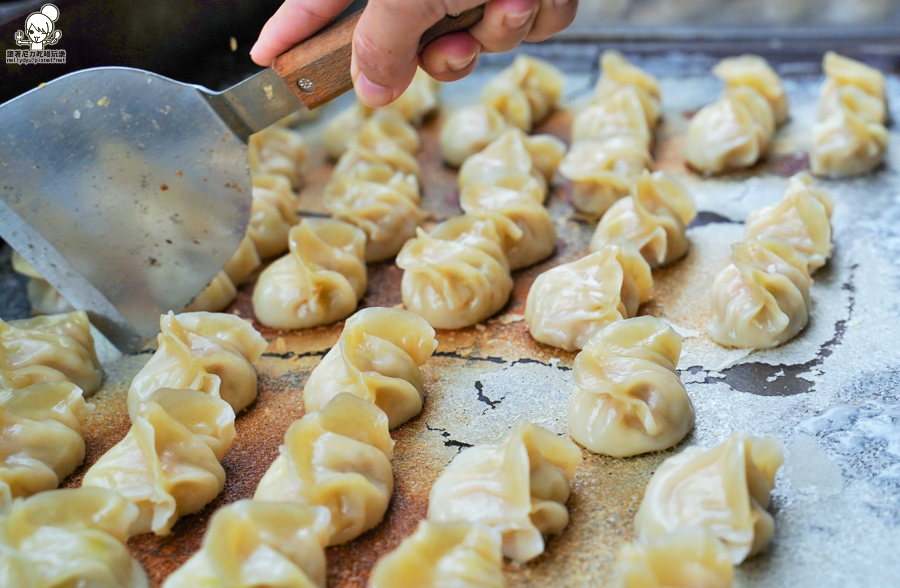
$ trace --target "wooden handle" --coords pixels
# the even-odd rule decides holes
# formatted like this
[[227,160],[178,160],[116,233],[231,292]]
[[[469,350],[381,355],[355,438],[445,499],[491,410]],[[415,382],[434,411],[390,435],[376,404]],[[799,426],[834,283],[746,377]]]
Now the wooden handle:
[[[352,89],[350,70],[352,38],[362,10],[333,24],[276,58],[272,66],[275,71],[291,88],[305,105],[311,109],[321,105]],[[485,6],[479,6],[455,16],[447,16],[430,28],[422,35],[419,47],[420,53],[427,44],[443,35],[467,29],[481,20]]]

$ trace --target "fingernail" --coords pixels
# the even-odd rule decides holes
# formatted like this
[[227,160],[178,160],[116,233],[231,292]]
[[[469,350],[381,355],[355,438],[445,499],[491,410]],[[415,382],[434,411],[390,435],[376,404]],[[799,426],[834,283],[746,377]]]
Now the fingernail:
[[249,52],[249,55],[252,57],[258,45],[258,41],[254,43]]
[[355,85],[355,89],[361,101],[365,104],[371,107],[380,107],[389,104],[393,96],[393,91],[389,88],[375,83],[370,80],[361,72],[357,78]]
[[528,11],[517,13],[508,13],[504,15],[503,23],[506,27],[513,30],[517,30],[523,27],[530,19],[533,13],[533,9]]
[[448,68],[453,71],[459,71],[463,70],[469,66],[474,60],[477,56],[477,54],[473,54],[469,56],[456,58],[448,57],[446,61]]

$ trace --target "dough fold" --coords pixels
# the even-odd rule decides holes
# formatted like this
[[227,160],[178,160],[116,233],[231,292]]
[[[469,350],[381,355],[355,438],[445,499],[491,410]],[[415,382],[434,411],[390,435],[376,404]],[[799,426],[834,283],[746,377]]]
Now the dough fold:
[[299,222],[296,212],[297,202],[289,181],[285,177],[273,174],[255,174],[251,176],[252,182],[252,200],[250,218],[247,233],[254,244],[261,259],[266,259],[282,253],[288,249],[288,235],[291,227]]
[[302,186],[302,166],[308,156],[308,151],[301,135],[297,132],[279,125],[273,125],[252,135],[248,142],[248,159],[251,174],[272,174],[284,177],[288,182],[290,188],[297,189]]

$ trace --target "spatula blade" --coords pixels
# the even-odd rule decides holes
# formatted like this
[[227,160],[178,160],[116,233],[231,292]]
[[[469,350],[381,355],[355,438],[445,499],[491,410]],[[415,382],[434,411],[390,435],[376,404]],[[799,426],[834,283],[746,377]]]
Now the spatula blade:
[[133,350],[158,332],[159,315],[170,309],[180,311],[208,284],[237,248],[246,231],[251,205],[251,185],[244,142],[223,122],[200,88],[181,84],[154,74],[126,68],[104,68],[69,74],[0,106],[0,234],[76,307],[87,310],[97,325],[121,350]]

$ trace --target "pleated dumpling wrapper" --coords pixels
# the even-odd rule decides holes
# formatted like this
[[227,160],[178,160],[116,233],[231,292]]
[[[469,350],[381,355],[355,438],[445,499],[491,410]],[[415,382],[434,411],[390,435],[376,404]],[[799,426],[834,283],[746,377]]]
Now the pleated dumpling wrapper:
[[762,236],[743,241],[733,246],[730,264],[717,275],[710,289],[711,317],[706,330],[715,342],[728,347],[764,349],[784,344],[798,334],[808,323],[810,280],[807,259],[784,240],[774,237]]
[[652,476],[635,519],[636,532],[642,540],[656,540],[687,526],[703,526],[725,545],[733,563],[738,564],[764,549],[774,534],[774,519],[767,510],[776,475],[783,462],[781,442],[773,437],[755,437],[739,430],[714,448],[690,447],[663,462]]
[[557,105],[562,94],[564,82],[563,74],[547,61],[524,55],[518,55],[510,66],[505,69],[488,83],[483,89],[481,101],[501,113],[507,121],[524,131],[529,132],[549,115]]
[[223,270],[235,285],[240,285],[248,281],[250,277],[261,265],[261,259],[254,243],[250,236],[246,235],[235,253],[224,266]]
[[766,99],[771,108],[776,126],[782,125],[788,119],[788,103],[781,79],[771,67],[766,60],[761,57],[749,54],[723,59],[713,69],[713,74],[725,82],[726,87],[733,88],[743,86],[752,88]]
[[466,215],[445,221],[428,233],[418,228],[416,238],[407,242],[397,257],[396,263],[404,272],[401,282],[402,300],[407,309],[424,318],[434,328],[457,329],[472,325],[497,313],[508,301],[513,285],[508,263],[502,247],[503,240],[493,220]]
[[344,175],[333,179],[327,186],[323,198],[323,205],[335,218],[352,224],[363,230],[366,236],[365,259],[370,262],[384,260],[396,255],[407,240],[415,236],[415,229],[423,223],[423,214],[419,206],[420,198],[418,181],[415,176],[396,171],[386,164],[361,163]]
[[499,533],[484,525],[464,521],[440,522],[422,520],[414,533],[403,541],[400,546],[377,562],[369,581],[370,588],[503,588],[505,584],[502,569],[501,541]]
[[602,215],[618,200],[630,194],[633,181],[643,171],[651,167],[653,163],[648,149],[638,138],[627,136],[621,136],[604,139],[584,139],[574,142],[560,164],[559,169],[560,173],[572,182],[572,201],[576,209],[584,213]]
[[301,135],[297,132],[278,125],[273,125],[251,136],[248,142],[248,157],[251,174],[272,174],[282,176],[288,180],[291,188],[296,189],[302,185],[302,166],[307,157],[308,151]]
[[734,565],[724,544],[710,532],[702,527],[688,526],[650,542],[637,542],[625,545],[620,552],[617,562],[617,580],[614,588],[731,588],[734,580]]
[[55,289],[18,253],[14,251],[11,260],[13,270],[17,273],[29,277],[26,287],[26,294],[31,307],[31,313],[37,315],[46,315],[70,313],[75,310],[62,295]]
[[[26,497],[39,492],[54,489],[82,463],[86,452],[82,426],[95,406],[84,401],[81,389],[69,382],[48,382],[17,390],[0,389],[0,488],[5,486],[11,498]],[[7,492],[0,490],[0,494],[5,496]]]
[[697,211],[690,195],[682,184],[664,172],[659,171],[652,173],[645,170],[633,185],[632,195],[615,202],[601,219],[591,240],[590,249],[595,252],[616,238],[626,239],[636,245],[652,269],[670,264],[686,255],[689,245],[685,229],[696,216]]
[[185,312],[219,312],[225,310],[237,296],[237,288],[227,273],[224,270],[217,273],[210,283],[197,295],[185,309]]
[[832,248],[830,220],[834,205],[830,196],[825,189],[817,185],[808,173],[802,172],[790,178],[788,187],[783,198],[780,202],[754,210],[748,216],[745,223],[745,239],[766,235],[783,239],[808,259],[808,269],[811,274],[823,266],[831,256]]
[[869,122],[885,123],[887,111],[886,107],[885,76],[880,71],[861,62],[841,55],[830,50],[823,58],[823,69],[827,79],[821,89],[818,113],[822,120],[838,108],[842,90],[848,90],[849,99],[857,105],[853,110]]
[[584,139],[604,139],[625,136],[637,139],[649,149],[653,140],[653,131],[648,125],[638,92],[634,87],[626,86],[604,99],[592,103],[574,117],[572,125],[572,142]]
[[199,391],[189,390],[159,389],[139,405],[132,419],[133,425],[125,437],[102,456],[85,474],[83,486],[114,490],[138,507],[140,514],[131,529],[131,535],[152,532],[165,536],[181,516],[197,512],[214,499],[224,488],[225,472],[220,462],[235,436],[234,412],[227,402]]
[[83,311],[76,311],[68,314],[43,316],[7,322],[0,320],[0,388],[21,389],[38,383],[68,381],[82,389],[86,397],[97,391],[102,383],[103,371],[97,356],[87,314]]
[[579,350],[601,329],[610,323],[635,316],[640,305],[649,300],[653,284],[652,274],[649,266],[632,243],[622,240],[614,240],[599,251],[572,262],[555,267],[539,275],[533,283],[526,301],[525,318],[533,338],[542,343],[570,351]]
[[879,166],[883,160],[888,147],[888,132],[883,124],[869,120],[857,110],[861,106],[852,101],[852,90],[842,88],[838,90],[837,107],[813,126],[813,135],[810,153],[810,167],[813,175],[832,178],[850,177],[867,174]]
[[595,90],[594,97],[595,102],[606,100],[624,88],[632,88],[640,100],[646,119],[647,126],[652,132],[656,127],[661,115],[661,96],[659,84],[657,78],[632,64],[618,51],[608,50],[601,55],[600,64],[602,72]]
[[254,500],[295,503],[313,506],[325,506],[331,511],[328,545],[341,544],[351,540],[380,523],[386,511],[393,489],[393,475],[390,461],[393,456],[393,443],[389,434],[387,416],[376,406],[347,392],[336,396],[321,409],[308,413],[289,427],[279,455],[262,478],[254,495]]
[[261,259],[266,259],[284,252],[288,247],[288,234],[292,226],[299,222],[296,212],[297,202],[289,181],[285,177],[272,174],[255,174],[251,176],[252,186],[252,200],[250,218],[247,231]]
[[150,584],[141,566],[131,555],[125,543],[129,536],[128,530],[137,513],[137,508],[114,492],[93,488],[52,490],[40,493],[25,500],[16,500],[5,517],[0,517],[0,568],[3,572],[4,587],[13,588],[56,588],[60,587],[147,588]]
[[360,311],[347,320],[338,342],[311,373],[303,390],[304,405],[307,411],[319,410],[340,393],[349,393],[377,405],[387,414],[390,428],[395,428],[419,413],[423,405],[424,378],[419,369],[432,355],[437,346],[434,330],[423,318],[405,310],[383,308],[368,308]]
[[454,110],[442,124],[439,138],[442,157],[447,164],[453,167],[458,167],[469,157],[480,151],[497,138],[509,126],[502,114],[492,107],[484,104],[476,104]]
[[255,286],[252,299],[255,316],[260,323],[270,327],[284,329],[301,329],[331,323],[349,316],[356,308],[366,289],[367,273],[365,262],[366,235],[361,229],[343,221],[328,218],[324,219],[305,219],[291,230],[289,238],[289,253],[271,264],[261,273]]
[[127,397],[129,413],[133,418],[139,405],[157,389],[166,388],[199,390],[229,403],[237,414],[255,400],[257,393],[257,375],[252,365],[266,349],[268,343],[246,320],[231,314],[197,312],[161,315],[161,332],[157,339],[159,348],[132,381]]
[[365,121],[335,165],[333,177],[338,178],[348,173],[360,163],[381,163],[389,166],[394,170],[420,178],[421,168],[414,154],[421,146],[420,136],[414,127],[395,114],[388,111],[381,112]]
[[253,588],[265,586],[292,588],[326,588],[326,559],[324,548],[328,540],[330,512],[324,507],[282,502],[265,502],[244,499],[220,508],[211,516],[200,550],[164,581],[163,588]]
[[576,357],[574,367],[575,388],[569,404],[568,422],[570,433],[575,440],[593,452],[616,457],[626,457],[669,448],[680,442],[694,426],[695,415],[692,404],[676,371],[681,351],[682,337],[660,319],[650,316],[642,316],[612,323],[599,331]]
[[545,548],[545,537],[562,532],[570,519],[565,505],[570,493],[570,483],[574,477],[575,470],[582,460],[580,449],[567,438],[558,436],[536,425],[521,420],[502,442],[492,445],[478,445],[465,449],[456,456],[433,485],[429,498],[428,519],[432,521],[466,521],[484,523],[501,533],[503,555],[522,564],[542,554]]

